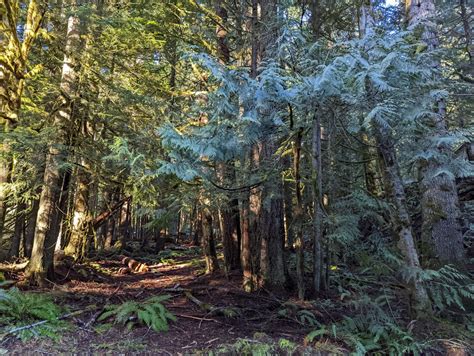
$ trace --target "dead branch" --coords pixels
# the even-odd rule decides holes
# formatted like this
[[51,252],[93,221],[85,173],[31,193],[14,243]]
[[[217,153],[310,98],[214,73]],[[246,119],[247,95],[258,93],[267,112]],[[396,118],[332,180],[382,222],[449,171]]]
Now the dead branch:
[[[27,325],[11,329],[6,332],[2,334],[0,334],[0,340],[4,339],[7,336],[25,330],[31,329],[45,324],[52,321],[52,320],[43,320]],[[71,317],[79,315],[85,313],[85,312],[94,310],[98,308],[96,305],[92,305],[82,310],[78,310],[70,313],[64,314],[54,319],[53,320],[62,320]]]
[[15,264],[0,264],[0,271],[5,272],[19,272],[24,270],[28,264],[29,263],[27,260],[26,262]]

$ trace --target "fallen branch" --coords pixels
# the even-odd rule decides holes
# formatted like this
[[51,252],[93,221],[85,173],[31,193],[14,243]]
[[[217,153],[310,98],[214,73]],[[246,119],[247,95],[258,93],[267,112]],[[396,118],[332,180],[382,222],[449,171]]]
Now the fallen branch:
[[211,313],[218,310],[220,308],[217,308],[209,304],[203,302],[198,299],[192,295],[190,291],[185,291],[185,294],[187,298],[198,306],[205,311]]
[[97,306],[93,305],[94,306],[89,306],[89,307],[82,310],[78,310],[70,313],[64,314],[54,319],[50,320],[43,320],[27,325],[15,328],[12,329],[2,334],[0,334],[0,340],[1,340],[7,336],[25,330],[31,329],[45,324],[54,320],[61,320],[82,314],[85,312],[90,311],[97,309]]
[[235,317],[240,314],[240,310],[236,308],[232,307],[216,307],[210,304],[205,303],[201,301],[192,295],[190,291],[185,291],[185,294],[188,299],[192,302],[199,306],[201,309],[205,311],[209,314],[215,314],[213,315],[219,314],[226,317]]
[[189,315],[181,314],[175,314],[176,316],[186,318],[202,321],[207,321],[219,323],[219,321],[213,319],[198,317]]
[[190,294],[191,290],[192,289],[180,288],[164,288],[163,291],[168,292],[186,292],[184,293],[189,292]]
[[26,262],[15,264],[0,264],[0,271],[5,272],[19,272],[24,270],[27,266],[29,262],[30,261],[26,261]]
[[106,211],[105,211],[99,215],[92,221],[92,225],[94,229],[96,229],[106,220],[112,215],[120,209],[123,204],[131,199],[131,197],[129,196],[116,203],[116,204]]

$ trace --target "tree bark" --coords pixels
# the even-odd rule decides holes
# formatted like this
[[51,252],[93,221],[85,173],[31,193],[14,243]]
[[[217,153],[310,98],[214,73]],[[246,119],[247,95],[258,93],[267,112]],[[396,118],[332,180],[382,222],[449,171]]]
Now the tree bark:
[[463,28],[466,41],[466,52],[468,53],[469,59],[470,71],[474,70],[473,66],[474,64],[474,46],[473,42],[472,29],[470,24],[468,11],[466,6],[468,1],[464,0],[459,0],[460,7],[461,13],[461,19],[463,24]]
[[202,246],[206,264],[206,273],[213,273],[219,270],[219,265],[217,257],[216,249],[213,230],[213,220],[212,215],[206,208],[203,212],[203,217],[201,221],[202,225]]
[[119,248],[122,249],[126,248],[128,241],[130,237],[130,231],[131,209],[131,198],[128,198],[123,204],[120,211],[119,234],[120,232],[119,241]]
[[87,163],[84,159],[82,162],[82,167],[78,168],[76,177],[77,185],[74,200],[71,235],[68,243],[64,250],[65,254],[73,257],[76,261],[84,258],[87,251],[88,239],[91,235],[92,221],[89,205],[90,186],[91,184],[90,173],[86,171],[87,167]]
[[305,294],[304,271],[304,246],[303,227],[304,215],[302,194],[301,173],[301,154],[303,130],[301,127],[297,132],[293,145],[293,160],[294,168],[293,166],[295,181],[296,202],[295,213],[295,238],[296,260],[296,277],[298,293],[298,298],[303,301]]
[[[259,216],[260,204],[260,198],[258,190],[254,188],[245,192],[241,204],[241,229],[242,235],[241,258],[241,263],[243,271],[243,289],[248,292],[252,292],[258,288],[258,281],[257,268],[259,259],[260,247],[258,243],[257,228],[257,217]],[[257,70],[259,59],[259,44],[258,33],[259,11],[259,5],[258,0],[252,0],[251,5],[251,33],[252,41],[251,52],[250,75],[254,80],[257,76]],[[251,149],[248,160],[251,168],[255,170],[258,166],[260,161],[258,145],[254,145]]]
[[72,123],[72,109],[76,88],[77,77],[75,56],[79,52],[80,38],[80,19],[72,14],[68,19],[65,54],[61,77],[62,105],[54,117],[53,126],[58,130],[58,141],[49,144],[48,151],[46,158],[42,192],[40,198],[40,203],[31,259],[26,271],[26,277],[33,284],[43,285],[47,277],[54,278],[53,261],[54,249],[58,235],[58,230],[63,183],[67,181],[68,172],[62,167],[68,155],[64,149],[58,147],[57,144],[67,144],[67,125]]
[[[465,257],[461,224],[460,219],[461,214],[455,179],[453,175],[442,171],[444,167],[437,161],[431,158],[421,169],[422,178],[421,185],[422,197],[421,201],[422,213],[422,239],[429,245],[433,245],[434,258],[438,259],[443,263],[449,263],[460,264],[464,263]],[[423,26],[422,39],[430,52],[439,47],[439,39],[436,29],[430,20],[435,14],[435,5],[433,0],[407,0],[408,21],[410,26]],[[448,134],[446,115],[446,104],[443,98],[437,101],[437,116],[432,123],[434,130],[433,134],[440,138]],[[441,144],[431,148],[440,154],[454,159],[454,155],[449,146]],[[434,62],[433,67],[440,67],[440,63]]]
[[15,222],[14,227],[14,232],[11,240],[11,244],[9,254],[9,258],[14,258],[19,257],[22,238],[24,236],[25,226],[25,216],[26,204],[22,202],[17,205],[16,210]]
[[[240,268],[240,242],[241,238],[240,225],[240,218],[238,210],[238,200],[228,193],[227,198],[228,201],[222,209],[221,213],[222,219],[222,239],[224,254],[224,263],[226,271]],[[220,17],[220,21],[216,29],[216,33],[218,48],[218,56],[221,63],[225,65],[229,64],[230,60],[230,50],[228,45],[227,32],[226,28],[228,19],[228,14],[226,9],[222,0],[216,0],[216,14]],[[235,170],[233,162],[222,162],[218,164],[218,175],[223,186],[228,181],[235,182]]]
[[243,289],[248,292],[252,292],[257,288],[258,282],[257,277],[253,270],[252,261],[251,241],[250,224],[250,217],[249,219],[250,211],[250,205],[248,196],[250,192],[246,192],[244,197],[241,202],[241,230],[242,234],[241,257],[241,264],[243,272]]
[[[293,212],[294,206],[293,208],[293,203],[291,187],[291,183],[286,178],[283,183],[284,205],[284,214],[285,228],[286,246],[289,250],[293,251],[295,242],[295,231],[294,222],[295,218]],[[291,164],[288,158],[286,164],[289,169]]]
[[31,210],[29,215],[24,238],[24,256],[30,259],[33,246],[34,237],[36,226],[37,217],[39,208],[39,199],[34,199],[31,205]]
[[[266,165],[270,162],[276,163],[275,171],[261,187],[252,189],[251,206],[252,216],[256,216],[254,230],[256,234],[256,241],[259,247],[260,256],[255,255],[255,265],[260,267],[254,271],[259,271],[261,286],[273,289],[284,289],[287,275],[284,254],[284,245],[285,241],[282,167],[280,161],[274,155],[278,147],[278,139],[270,135],[262,138],[260,142],[254,145],[252,158],[255,171],[266,168]],[[277,1],[260,0],[260,17],[258,24],[254,29],[258,38],[256,45],[259,56],[254,61],[263,60],[271,57],[278,34],[278,24]],[[270,109],[263,109],[258,112],[262,123],[271,127],[273,123],[269,120]]]
[[[13,131],[18,124],[18,116],[21,108],[23,93],[27,76],[28,66],[28,58],[30,54],[32,46],[40,30],[47,3],[40,0],[30,0],[28,6],[26,14],[26,22],[23,28],[23,37],[19,38],[18,23],[19,12],[15,11],[14,4],[10,1],[4,1],[0,13],[0,22],[3,28],[0,38],[0,50],[2,53],[2,62],[0,65],[0,118],[4,123],[2,128],[5,133]],[[11,164],[8,154],[10,150],[10,145],[6,142],[1,142],[0,147],[1,155],[6,155],[0,161],[0,239],[2,236],[7,206],[7,190],[5,186],[10,176]]]
[[322,277],[323,252],[322,251],[322,227],[323,213],[321,203],[322,205],[322,168],[321,145],[321,127],[320,116],[317,112],[313,120],[312,149],[312,165],[313,197],[313,204],[314,208],[313,219],[313,279],[314,290],[317,295],[321,291],[322,285],[321,281]]
[[398,161],[395,150],[395,144],[392,138],[389,129],[375,122],[375,133],[381,156],[383,157],[385,170],[384,174],[390,188],[390,192],[396,209],[393,216],[399,240],[398,244],[403,254],[405,262],[415,277],[411,281],[411,289],[414,299],[416,312],[424,312],[430,309],[430,304],[426,290],[423,284],[419,279],[417,275],[421,268],[414,240],[412,229],[412,224],[408,210],[405,190],[399,168]]
[[[408,210],[405,189],[399,167],[395,144],[390,128],[384,125],[377,120],[372,122],[374,129],[374,134],[378,147],[379,154],[382,160],[387,193],[391,195],[395,208],[392,217],[398,238],[398,245],[404,257],[405,263],[413,277],[408,281],[411,293],[414,303],[414,308],[417,314],[421,314],[429,311],[431,307],[427,292],[423,283],[419,278],[419,274],[421,268],[412,230],[412,224]],[[363,6],[363,12],[368,16],[364,29],[364,35],[372,31],[375,23],[372,17],[372,6],[370,0]],[[370,86],[367,87],[369,108],[374,108],[375,95]]]
[[[0,239],[3,235],[4,227],[7,210],[7,192],[8,190],[6,186],[9,181],[9,175],[10,173],[9,164],[3,160],[0,163]],[[3,143],[2,146],[6,146]]]

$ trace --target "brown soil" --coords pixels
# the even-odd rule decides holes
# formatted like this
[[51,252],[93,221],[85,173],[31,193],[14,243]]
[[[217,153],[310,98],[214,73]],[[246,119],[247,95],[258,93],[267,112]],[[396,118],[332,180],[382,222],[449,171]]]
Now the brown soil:
[[[123,265],[112,259],[94,261],[95,271],[90,272],[90,263],[88,275],[77,266],[59,271],[65,276],[62,284],[57,284],[48,292],[62,304],[67,306],[72,310],[80,310],[93,304],[97,305],[97,310],[84,313],[70,320],[73,326],[69,331],[65,331],[58,342],[45,338],[24,342],[9,338],[0,343],[0,349],[5,349],[12,353],[22,354],[31,352],[44,354],[75,353],[85,354],[96,353],[128,354],[139,353],[161,354],[165,355],[194,354],[199,350],[203,351],[216,349],[219,345],[232,344],[239,339],[253,339],[257,335],[264,335],[265,341],[277,343],[282,338],[303,345],[304,337],[312,328],[303,325],[291,316],[283,317],[277,313],[284,306],[281,297],[266,291],[250,294],[242,292],[240,273],[206,275],[202,274],[202,264],[196,261],[196,256],[181,257],[172,264],[151,268],[151,272],[126,275],[120,275],[116,272]],[[134,328],[130,331],[121,326],[114,326],[100,333],[96,328],[100,323],[94,319],[105,304],[117,304],[129,300],[140,301],[160,294],[169,294],[174,296],[164,304],[177,317],[177,321],[170,324],[170,331],[162,333],[157,333],[145,327]],[[239,312],[239,316],[231,318],[207,312],[187,298],[184,292],[189,290],[197,299],[214,307],[228,308],[233,307]],[[320,311],[314,310],[314,315],[322,315]]]

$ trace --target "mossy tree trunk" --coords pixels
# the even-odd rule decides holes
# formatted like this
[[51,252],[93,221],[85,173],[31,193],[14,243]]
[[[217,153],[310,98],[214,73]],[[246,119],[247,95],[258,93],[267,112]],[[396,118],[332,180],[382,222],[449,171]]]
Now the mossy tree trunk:
[[[462,230],[460,218],[461,214],[458,194],[454,175],[449,173],[449,169],[437,158],[433,157],[423,164],[420,170],[422,176],[421,185],[422,197],[421,201],[422,213],[422,239],[428,245],[433,247],[430,252],[433,259],[446,263],[463,264],[465,259]],[[427,45],[428,51],[436,50],[439,46],[439,40],[436,28],[431,19],[435,16],[436,7],[433,0],[406,0],[406,6],[408,25],[412,27],[421,29],[421,39]],[[431,140],[435,141],[449,135],[448,129],[445,99],[441,98],[436,101],[437,108],[436,117],[427,124],[433,128]],[[445,156],[447,161],[454,159],[454,155],[450,147],[443,143],[437,143],[428,148],[439,156]],[[435,60],[430,64],[435,68],[440,68],[441,64]]]
[[62,93],[61,99],[61,107],[54,115],[52,124],[56,131],[56,140],[48,145],[43,182],[43,186],[41,194],[31,258],[26,271],[26,278],[33,284],[43,285],[47,278],[54,279],[53,259],[54,251],[59,232],[61,197],[66,184],[69,180],[69,173],[66,165],[68,153],[64,148],[68,141],[68,131],[67,127],[71,127],[73,118],[72,114],[77,87],[77,63],[76,58],[80,49],[80,21],[78,17],[71,14],[68,18],[65,53],[63,64],[60,88]]

